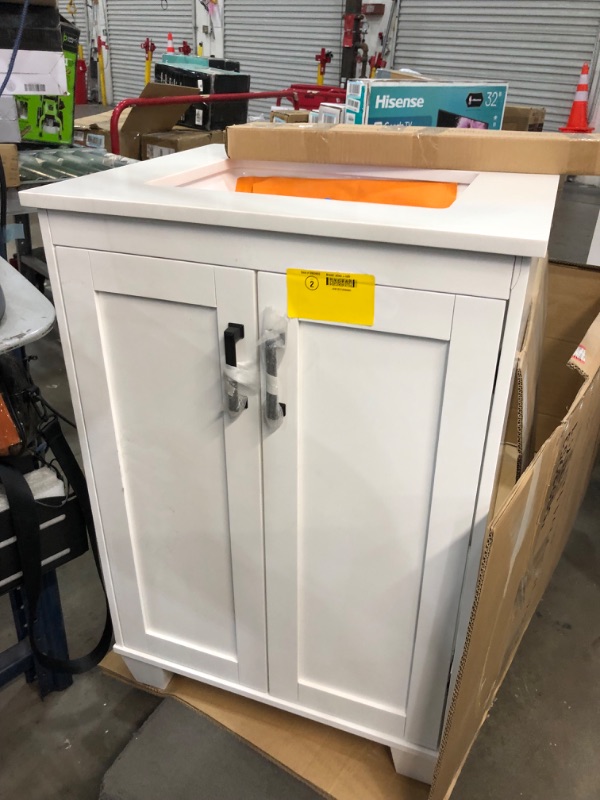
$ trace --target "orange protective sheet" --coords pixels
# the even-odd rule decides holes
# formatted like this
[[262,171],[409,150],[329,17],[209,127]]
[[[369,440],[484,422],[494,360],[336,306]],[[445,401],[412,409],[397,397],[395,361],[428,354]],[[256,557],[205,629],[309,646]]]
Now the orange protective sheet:
[[249,176],[238,178],[236,188],[238,192],[333,200],[431,208],[447,208],[453,204],[457,195],[457,183],[417,181],[398,181],[367,179],[322,179]]

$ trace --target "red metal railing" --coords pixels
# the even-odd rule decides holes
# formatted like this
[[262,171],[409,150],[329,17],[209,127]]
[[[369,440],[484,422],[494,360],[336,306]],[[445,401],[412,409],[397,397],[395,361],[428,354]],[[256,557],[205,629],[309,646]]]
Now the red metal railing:
[[[329,103],[344,104],[346,101],[346,90],[339,87],[326,85],[308,84],[293,84],[288,88],[298,94],[299,107],[304,110],[318,110],[322,103]],[[276,105],[280,105],[279,99]]]
[[257,92],[203,95],[199,94],[161,97],[142,97],[125,99],[118,103],[112,113],[110,125],[111,149],[114,154],[120,154],[119,130],[118,126],[120,115],[126,108],[142,106],[181,105],[190,105],[198,103],[206,103],[240,101],[266,99],[290,99],[295,109],[299,109],[298,96],[295,91],[289,89],[284,91],[264,92]]

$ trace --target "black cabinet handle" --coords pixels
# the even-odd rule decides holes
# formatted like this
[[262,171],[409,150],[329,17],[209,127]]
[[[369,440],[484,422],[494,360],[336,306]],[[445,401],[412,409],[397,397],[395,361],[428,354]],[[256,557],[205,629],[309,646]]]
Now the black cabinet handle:
[[237,367],[236,345],[238,341],[244,338],[244,325],[237,323],[229,323],[224,333],[225,359],[227,365],[233,367]]

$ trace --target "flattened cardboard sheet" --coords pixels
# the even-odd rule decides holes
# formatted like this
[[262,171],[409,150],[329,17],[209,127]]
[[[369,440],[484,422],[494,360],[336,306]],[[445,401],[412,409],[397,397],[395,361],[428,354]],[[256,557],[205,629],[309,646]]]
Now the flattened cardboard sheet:
[[[429,786],[396,774],[389,749],[381,745],[333,728],[181,676],[174,676],[164,693],[145,685],[141,687],[154,694],[172,697],[229,728],[275,760],[338,800],[427,800]],[[121,658],[111,652],[101,663],[102,670],[111,676],[138,687]]]

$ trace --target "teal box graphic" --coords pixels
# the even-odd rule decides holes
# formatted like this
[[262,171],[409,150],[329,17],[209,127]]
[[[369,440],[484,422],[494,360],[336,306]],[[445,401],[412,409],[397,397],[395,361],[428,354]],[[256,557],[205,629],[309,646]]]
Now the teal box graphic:
[[369,80],[348,81],[347,94],[347,113],[355,124],[421,126],[488,129],[501,130],[508,84],[445,83]]

